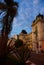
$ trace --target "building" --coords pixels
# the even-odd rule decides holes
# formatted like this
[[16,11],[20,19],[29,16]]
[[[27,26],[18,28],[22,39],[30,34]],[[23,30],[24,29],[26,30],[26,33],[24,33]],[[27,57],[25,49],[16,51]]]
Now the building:
[[23,40],[24,44],[28,43],[27,42],[27,34],[21,33],[19,35],[19,39]]
[[[12,42],[14,45],[15,40],[19,38],[20,39],[24,42],[24,44],[28,45],[28,48],[31,48],[32,50],[38,52],[36,53],[41,52],[42,49],[44,52],[44,15],[38,14],[40,15],[37,15],[35,20],[33,22],[31,26],[32,26],[32,32],[28,34],[25,30],[22,30],[20,34],[18,35],[13,36],[12,39],[13,40]],[[11,45],[12,45],[12,44],[11,43]]]
[[40,14],[39,14],[33,22],[32,25],[32,39],[33,47],[33,51],[37,51],[38,53],[38,51],[41,52],[39,51],[44,50],[44,16]]
[[19,39],[23,40],[24,44],[25,44],[29,47],[27,48],[32,48],[32,33],[27,34],[21,33],[19,35]]
[[28,35],[29,45],[28,43],[28,48],[31,48],[32,50],[32,33],[31,31]]

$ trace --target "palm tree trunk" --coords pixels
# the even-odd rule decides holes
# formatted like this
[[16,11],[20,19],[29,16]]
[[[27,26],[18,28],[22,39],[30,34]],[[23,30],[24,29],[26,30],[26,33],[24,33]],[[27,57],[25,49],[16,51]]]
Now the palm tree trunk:
[[5,17],[4,16],[3,26],[2,33],[1,37],[2,35],[0,46],[0,58],[5,57],[6,54],[7,56],[8,51],[7,47],[8,35],[10,32],[12,28],[11,26],[12,26],[13,17],[12,16],[10,21],[8,21],[9,15],[7,10],[7,13]]
[[0,49],[0,58],[3,58],[6,54],[7,47],[8,35],[7,27],[8,23],[8,15],[6,15],[6,18],[5,16],[3,23],[4,21],[3,26],[1,38]]

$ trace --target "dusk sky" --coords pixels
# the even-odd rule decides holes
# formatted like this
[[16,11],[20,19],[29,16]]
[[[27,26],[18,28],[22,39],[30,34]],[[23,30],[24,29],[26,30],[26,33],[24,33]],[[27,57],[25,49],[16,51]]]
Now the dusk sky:
[[[11,34],[10,35],[12,36],[16,34],[19,34],[22,30],[23,29],[27,31],[29,34],[32,30],[31,25],[33,21],[39,13],[43,14],[44,16],[44,0],[14,0],[18,2],[19,2],[18,15],[14,18],[12,28]],[[0,0],[1,1],[3,2],[3,0]],[[2,14],[0,17],[1,19]]]

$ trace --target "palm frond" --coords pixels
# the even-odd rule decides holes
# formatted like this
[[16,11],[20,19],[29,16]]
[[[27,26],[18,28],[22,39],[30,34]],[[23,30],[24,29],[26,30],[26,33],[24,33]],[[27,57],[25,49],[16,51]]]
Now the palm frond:
[[7,7],[4,3],[0,3],[0,9],[2,10],[7,9]]

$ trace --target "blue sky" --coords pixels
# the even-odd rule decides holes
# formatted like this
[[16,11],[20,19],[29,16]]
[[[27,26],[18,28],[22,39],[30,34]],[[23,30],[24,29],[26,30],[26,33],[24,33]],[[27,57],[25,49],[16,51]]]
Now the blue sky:
[[[44,14],[44,0],[14,0],[18,2],[19,2],[18,15],[15,17],[14,18],[12,28],[11,34],[10,35],[12,36],[16,34],[18,34],[23,30],[21,29],[25,29],[28,33],[30,33],[32,29],[31,26],[31,25],[33,21],[39,13]],[[1,1],[3,2],[3,0],[0,0]]]

